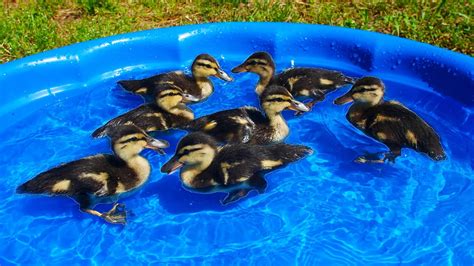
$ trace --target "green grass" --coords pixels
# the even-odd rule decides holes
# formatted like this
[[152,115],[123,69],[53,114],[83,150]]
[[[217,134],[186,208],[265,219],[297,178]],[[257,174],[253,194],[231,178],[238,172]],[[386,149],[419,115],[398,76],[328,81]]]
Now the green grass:
[[54,0],[38,0],[18,3],[0,2],[0,62],[5,62],[32,54],[69,44],[121,33],[161,27],[209,22],[230,21],[281,21],[335,25],[387,33],[443,47],[470,55],[474,54],[474,37],[471,20],[473,9],[473,0],[459,1],[454,0],[430,1],[425,0],[413,1],[404,0],[394,1],[359,1],[350,2],[340,1],[272,1],[198,0],[185,4],[180,1],[152,0],[124,1],[118,2],[110,0],[80,0],[76,1]]

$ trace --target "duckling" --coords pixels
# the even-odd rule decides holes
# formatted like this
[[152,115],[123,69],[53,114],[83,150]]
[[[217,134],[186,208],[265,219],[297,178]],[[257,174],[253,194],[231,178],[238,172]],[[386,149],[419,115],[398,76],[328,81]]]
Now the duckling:
[[239,145],[226,145],[220,148],[216,140],[207,134],[200,132],[193,132],[181,139],[177,147],[175,155],[166,163],[162,166],[161,171],[170,174],[182,167],[180,174],[180,178],[185,188],[191,191],[203,193],[226,192],[228,193],[224,200],[221,201],[222,204],[228,204],[236,201],[246,196],[250,191],[256,189],[260,194],[266,190],[267,182],[263,176],[262,171],[275,169],[276,168],[298,160],[313,152],[310,147],[299,145],[278,144],[266,145],[238,144]]
[[207,54],[201,54],[197,56],[192,64],[192,76],[186,75],[181,71],[177,71],[160,74],[147,78],[139,80],[123,80],[118,82],[124,89],[135,94],[147,96],[152,96],[154,90],[165,84],[172,84],[182,89],[186,93],[191,95],[197,98],[201,101],[209,97],[213,93],[214,87],[208,76],[215,76],[226,81],[231,81],[233,80],[227,73],[223,71],[215,58]]
[[385,144],[391,150],[381,159],[370,159],[366,156],[361,156],[355,160],[359,162],[375,162],[382,163],[386,161],[394,162],[397,157],[401,155],[401,149],[407,147],[426,154],[434,160],[438,161],[446,158],[445,154],[438,135],[432,127],[416,114],[398,102],[392,101],[384,101],[385,86],[380,79],[373,77],[365,77],[358,80],[353,86],[350,91],[335,100],[334,103],[339,105],[354,101],[347,114],[346,117],[351,124],[369,136]]
[[120,125],[131,123],[137,126],[147,132],[160,130],[161,131],[173,128],[178,128],[185,123],[194,119],[194,112],[186,106],[185,103],[198,101],[199,99],[189,94],[184,93],[180,88],[174,85],[168,85],[163,87],[159,90],[155,91],[155,103],[144,104],[134,109],[111,120],[101,127],[95,130],[92,134],[93,137],[101,137],[105,136],[108,130],[117,126]]
[[340,72],[331,70],[316,68],[291,68],[286,70],[279,74],[275,75],[275,64],[271,55],[266,52],[256,52],[249,57],[240,65],[232,69],[232,73],[252,72],[259,75],[259,81],[256,87],[256,92],[259,96],[268,85],[279,85],[285,87],[295,97],[302,96],[312,98],[311,102],[306,105],[311,109],[316,103],[325,100],[325,95],[345,85],[354,83],[353,78],[346,76]]
[[232,143],[266,144],[274,142],[279,142],[285,139],[289,133],[289,128],[281,113],[286,109],[304,112],[309,110],[304,104],[294,99],[292,95],[283,86],[268,86],[260,96],[260,101],[264,114],[255,107],[244,107],[222,111],[199,118],[188,123],[182,128],[191,131],[202,131],[212,136],[221,142]]
[[98,203],[114,202],[142,186],[149,177],[151,168],[147,159],[138,155],[145,147],[163,154],[162,148],[168,147],[168,143],[153,138],[137,127],[132,124],[111,128],[108,133],[111,139],[114,155],[108,154],[100,154],[84,158],[55,167],[38,175],[17,188],[17,193],[60,195],[69,196],[78,202],[82,211],[101,218],[108,222],[122,224],[126,224],[126,213],[123,204],[115,203],[110,211],[101,213],[92,208]]

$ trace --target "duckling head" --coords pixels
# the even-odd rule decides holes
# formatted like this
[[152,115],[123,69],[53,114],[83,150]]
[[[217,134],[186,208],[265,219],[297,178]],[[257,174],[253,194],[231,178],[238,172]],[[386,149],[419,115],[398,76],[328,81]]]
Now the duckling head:
[[198,102],[199,98],[189,94],[183,92],[178,86],[168,84],[163,88],[155,91],[155,98],[156,104],[165,110],[169,111],[174,108],[182,104],[194,102]]
[[260,78],[264,79],[268,79],[272,77],[274,73],[275,69],[275,65],[273,59],[269,53],[265,52],[256,52],[247,58],[243,63],[236,67],[232,69],[232,72],[235,73],[250,72],[255,73],[260,76]]
[[281,86],[271,85],[264,90],[260,96],[260,103],[266,114],[271,116],[272,115],[280,113],[286,109],[297,111],[306,112],[310,109],[304,104],[294,99],[292,95],[288,91],[287,89]]
[[181,139],[176,149],[175,155],[166,163],[161,167],[161,172],[170,174],[182,167],[194,168],[202,170],[207,168],[210,165],[217,153],[218,148],[218,144],[215,139],[205,133],[195,132],[188,135]]
[[195,78],[206,78],[210,76],[214,76],[226,81],[231,81],[233,80],[227,73],[223,71],[216,59],[210,55],[206,54],[201,54],[197,56],[192,65],[192,73]]
[[144,149],[151,149],[161,154],[164,154],[163,148],[169,147],[169,143],[163,140],[159,140],[154,138],[150,136],[141,129],[133,124],[127,124],[109,128],[107,134],[110,137],[114,153],[124,160],[127,160],[136,156]]
[[365,104],[372,106],[377,104],[383,101],[385,91],[385,87],[383,83],[380,79],[373,77],[364,77],[359,79],[347,93],[342,96],[335,99],[334,104],[341,105],[350,102],[360,103]]

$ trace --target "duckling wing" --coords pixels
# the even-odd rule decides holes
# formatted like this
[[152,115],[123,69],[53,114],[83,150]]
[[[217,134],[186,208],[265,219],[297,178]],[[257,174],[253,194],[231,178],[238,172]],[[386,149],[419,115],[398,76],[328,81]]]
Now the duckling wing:
[[17,189],[17,193],[44,194],[57,194],[73,196],[85,194],[91,194],[99,196],[104,196],[113,195],[119,188],[128,186],[130,181],[135,175],[131,169],[126,166],[125,162],[111,155],[96,155],[71,162],[58,166],[42,173],[21,185]]
[[245,106],[245,107],[240,108],[245,111],[248,118],[255,124],[263,124],[268,122],[268,120],[258,108],[249,106]]
[[227,145],[222,148],[215,160],[217,162],[217,166],[221,183],[225,185],[232,185],[247,181],[251,177],[256,173],[262,170],[261,163],[260,152],[255,150],[254,148],[258,148],[259,146],[247,144],[242,144],[238,145]]
[[421,118],[416,114],[402,105],[396,102],[385,102],[368,110],[366,116],[367,117],[365,131],[368,134],[389,146],[396,147],[410,147],[419,150],[423,150],[434,143],[439,143],[439,138],[435,131]]
[[222,142],[241,143],[245,143],[249,141],[254,132],[255,124],[251,116],[255,119],[260,119],[264,116],[258,111],[259,115],[255,112],[256,108],[250,107],[241,107],[243,108],[231,109],[222,111],[196,119],[188,123],[184,128],[189,131],[202,131],[214,137],[218,140]]
[[134,80],[123,80],[116,82],[124,89],[132,93],[142,95],[146,95],[152,93],[152,90],[151,90],[154,86],[156,82],[166,77],[167,73],[163,73],[165,74],[160,74],[149,77],[144,79]]
[[246,181],[257,173],[263,170],[271,170],[276,168],[298,160],[313,152],[309,147],[298,145],[280,144],[264,145],[239,144],[241,145],[227,145],[220,151],[216,159],[219,165],[220,175],[224,184],[234,184]]
[[93,137],[102,137],[107,135],[107,129],[115,127],[121,125],[132,123],[144,130],[148,132],[150,131],[163,130],[168,129],[167,114],[160,108],[155,104],[144,104],[109,121],[101,127],[95,130],[92,134]]
[[151,95],[157,86],[158,87],[164,84],[170,84],[175,85],[181,88],[188,86],[193,83],[189,81],[189,78],[180,71],[175,71],[173,72],[163,73],[149,77],[144,79],[136,80],[124,80],[118,81],[118,84],[127,91],[135,94],[144,95]]
[[162,86],[175,86],[187,93],[192,95],[196,97],[200,97],[201,95],[200,91],[196,84],[196,82],[193,77],[186,75],[180,71],[174,71],[176,72],[171,72],[164,75],[158,80],[154,80],[154,85],[158,88]]
[[306,96],[318,96],[322,93],[323,94],[327,93],[347,84],[355,83],[353,79],[344,75],[342,72],[316,68],[293,68],[285,71],[278,75],[275,80],[277,84],[285,87],[291,92]]

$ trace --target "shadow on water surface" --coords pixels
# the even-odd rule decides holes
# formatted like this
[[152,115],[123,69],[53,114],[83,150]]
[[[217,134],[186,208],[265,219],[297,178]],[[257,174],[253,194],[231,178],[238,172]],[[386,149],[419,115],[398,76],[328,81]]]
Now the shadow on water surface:
[[166,175],[157,181],[149,184],[143,189],[142,194],[143,197],[158,197],[160,201],[160,205],[167,211],[173,214],[198,212],[203,211],[224,211],[235,207],[238,202],[224,206],[219,202],[225,197],[225,193],[216,193],[206,194],[190,192],[183,188],[177,172],[172,175]]

